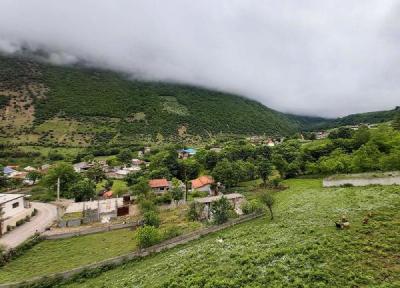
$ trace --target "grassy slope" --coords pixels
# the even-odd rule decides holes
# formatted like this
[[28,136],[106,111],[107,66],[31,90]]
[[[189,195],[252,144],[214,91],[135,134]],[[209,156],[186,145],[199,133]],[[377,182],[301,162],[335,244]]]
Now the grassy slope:
[[[46,275],[71,269],[131,252],[137,249],[135,236],[135,232],[128,229],[123,229],[110,232],[99,233],[90,235],[58,240],[47,240],[40,243],[23,255],[5,266],[0,268],[0,283],[21,281],[42,275]],[[188,222],[185,217],[186,211],[182,210],[172,209],[170,210],[163,210],[160,212],[161,222],[160,229],[162,230],[170,228],[174,226],[184,233],[200,228],[202,224],[198,222]]]
[[[400,205],[400,187],[378,187],[322,189],[320,180],[292,180],[287,182],[292,188],[277,194],[276,220],[272,222],[264,218],[244,224],[172,250],[148,258],[144,260],[130,263],[102,274],[96,278],[67,286],[70,287],[302,287],[358,287],[362,286],[385,287],[398,287],[400,283],[400,266],[399,262],[400,244],[398,240],[400,228],[400,216],[398,212]],[[332,222],[345,213],[351,221],[350,230],[337,231]],[[362,225],[362,219],[370,210],[375,214],[368,225]],[[223,243],[216,242],[216,238],[223,238]]]

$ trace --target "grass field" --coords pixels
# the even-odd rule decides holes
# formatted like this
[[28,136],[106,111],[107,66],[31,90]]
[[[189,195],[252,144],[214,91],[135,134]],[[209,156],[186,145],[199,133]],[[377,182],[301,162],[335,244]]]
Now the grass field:
[[[81,266],[114,257],[131,252],[137,249],[135,236],[135,232],[128,229],[122,229],[109,232],[99,233],[90,235],[58,240],[46,240],[40,243],[24,254],[0,269],[0,283],[6,283],[25,280],[42,275],[46,275],[69,270]],[[181,209],[170,209],[160,211],[161,223],[160,227],[161,232],[174,226],[184,234],[199,228],[203,225],[198,222],[189,222],[186,218],[186,211]],[[71,218],[75,218],[71,214]]]
[[47,240],[40,243],[20,257],[0,269],[0,283],[24,280],[40,275],[44,275],[74,268],[79,265],[83,265],[106,259],[132,251],[136,248],[136,242],[134,239],[134,233],[128,229],[123,229],[110,232],[101,233],[59,240]]
[[[276,194],[275,221],[270,221],[267,217],[243,224],[160,254],[152,256],[140,261],[132,262],[104,273],[98,277],[71,284],[66,287],[214,287],[388,287],[400,287],[400,213],[400,187],[393,186],[379,187],[321,188],[321,180],[291,180],[284,183],[291,187]],[[351,223],[350,230],[337,230],[333,222],[345,214]],[[362,224],[363,218],[370,212],[374,213],[367,225]]]

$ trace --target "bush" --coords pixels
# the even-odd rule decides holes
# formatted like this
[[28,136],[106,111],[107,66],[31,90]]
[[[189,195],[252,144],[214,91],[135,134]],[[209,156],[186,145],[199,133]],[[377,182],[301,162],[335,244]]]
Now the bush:
[[136,230],[136,238],[138,242],[138,246],[141,248],[149,247],[154,245],[160,242],[162,238],[161,239],[160,233],[158,229],[152,226],[143,226],[145,227],[141,227]]
[[198,204],[198,203],[193,202],[191,203],[190,204],[189,209],[187,213],[187,218],[191,221],[197,221],[201,219],[201,212],[203,209],[203,205]]
[[143,217],[143,221],[144,225],[152,226],[157,227],[159,227],[160,223],[160,218],[158,213],[154,211],[148,211],[144,213]]
[[159,205],[160,204],[170,204],[172,200],[171,194],[169,193],[165,193],[161,195],[156,197],[155,200],[155,204]]
[[257,200],[250,200],[252,201],[244,202],[241,206],[241,208],[244,214],[261,213],[263,212],[264,208],[262,203],[261,203]]
[[141,198],[143,199],[139,200],[139,207],[140,209],[143,214],[148,211],[156,211],[156,207],[154,202],[152,200],[148,199]]
[[167,240],[181,235],[182,234],[182,230],[177,226],[173,226],[166,228],[163,232],[163,240]]

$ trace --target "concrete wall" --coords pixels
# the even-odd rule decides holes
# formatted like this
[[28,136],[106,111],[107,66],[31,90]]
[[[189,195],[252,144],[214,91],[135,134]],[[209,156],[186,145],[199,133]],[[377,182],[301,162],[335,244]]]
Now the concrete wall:
[[379,185],[400,185],[400,176],[396,176],[398,177],[393,177],[361,178],[337,179],[324,179],[323,182],[323,187],[336,187],[348,184],[350,184],[354,186],[358,186]]
[[7,226],[11,226],[15,227],[16,226],[16,222],[22,219],[25,219],[27,215],[28,216],[31,216],[33,212],[33,208],[31,208],[25,209],[25,208],[16,215],[15,215],[11,218],[7,219],[2,222],[2,234],[6,233],[7,231]]

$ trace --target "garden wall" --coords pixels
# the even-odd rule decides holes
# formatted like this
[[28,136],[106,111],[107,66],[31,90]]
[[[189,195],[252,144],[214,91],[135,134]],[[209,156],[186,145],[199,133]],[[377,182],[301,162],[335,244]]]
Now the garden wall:
[[201,237],[227,228],[239,224],[262,216],[264,214],[254,214],[250,215],[242,216],[236,219],[231,220],[221,225],[213,226],[196,231],[167,240],[159,244],[124,255],[80,267],[67,271],[46,276],[36,277],[27,281],[16,283],[0,284],[0,288],[12,288],[24,286],[29,288],[32,284],[51,279],[56,279],[56,281],[60,281],[64,279],[68,279],[73,276],[88,270],[110,266],[115,266],[126,262],[132,260],[144,257],[154,253],[157,253],[200,238]]
[[128,228],[132,228],[133,229],[140,225],[136,222],[132,223],[122,224],[117,224],[99,227],[93,227],[78,231],[70,232],[55,234],[47,234],[45,233],[41,235],[47,240],[65,239],[77,236],[89,235],[90,234],[105,232],[115,230]]
[[377,185],[400,185],[400,176],[395,176],[397,177],[388,177],[366,178],[359,178],[337,179],[324,179],[323,182],[323,187],[336,187],[346,185],[360,186]]

